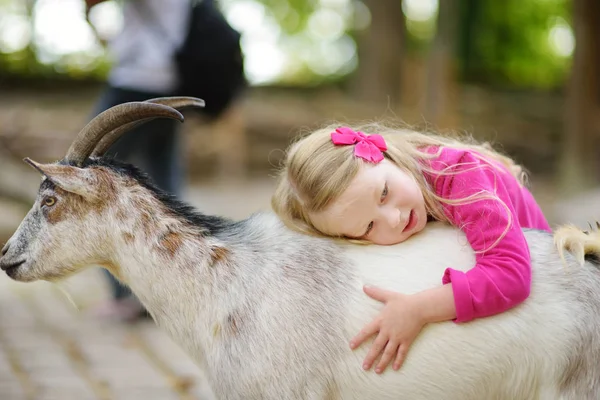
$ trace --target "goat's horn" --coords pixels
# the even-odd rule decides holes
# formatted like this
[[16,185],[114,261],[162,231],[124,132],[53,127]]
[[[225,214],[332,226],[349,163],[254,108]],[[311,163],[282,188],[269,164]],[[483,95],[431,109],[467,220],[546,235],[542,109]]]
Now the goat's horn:
[[600,229],[600,222],[598,221],[596,221],[596,226],[599,231]]
[[[101,138],[91,154],[94,157],[102,157],[114,143],[125,133],[148,121],[145,120],[141,121],[134,121],[120,126],[109,132]],[[165,105],[178,110],[191,107],[204,107],[205,103],[204,100],[192,97],[163,97],[146,100],[143,103],[151,103]]]
[[141,102],[131,102],[115,106],[101,113],[94,118],[80,131],[68,150],[65,158],[68,162],[80,167],[94,149],[102,137],[113,130],[123,125],[136,121],[147,121],[155,118],[162,117],[183,121],[184,119],[180,112],[166,105]]
[[205,106],[205,101],[199,98],[194,97],[180,96],[173,96],[171,97],[160,97],[146,100],[143,102],[148,102],[158,104],[166,105],[179,110],[180,109],[192,107],[199,107],[201,108]]

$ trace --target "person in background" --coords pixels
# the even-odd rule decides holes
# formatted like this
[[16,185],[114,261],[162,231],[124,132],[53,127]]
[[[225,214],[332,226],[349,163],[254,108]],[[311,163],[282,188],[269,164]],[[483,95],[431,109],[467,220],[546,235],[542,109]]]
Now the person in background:
[[[216,120],[224,114],[245,85],[242,54],[239,44],[239,35],[227,23],[213,0],[194,1],[190,0],[124,0],[123,5],[123,27],[119,34],[107,45],[113,64],[108,76],[107,85],[96,104],[92,117],[111,107],[127,102],[142,101],[152,98],[179,95],[195,96],[206,100],[206,108],[199,110],[210,120]],[[180,124],[174,120],[156,119],[142,125],[123,136],[109,151],[107,155],[138,166],[147,173],[158,187],[175,196],[181,196],[185,185],[185,171]],[[125,321],[133,321],[146,314],[144,308],[128,288],[121,284],[107,271],[103,270],[108,280],[112,294],[111,299],[96,310],[98,316]],[[207,62],[199,66],[177,64],[188,62],[186,58],[176,59],[178,49],[190,44],[190,32],[206,37],[195,51],[200,57],[207,53]],[[188,93],[180,73],[183,67],[197,69],[199,82],[194,82],[194,89],[202,93]],[[92,7],[106,0],[86,0],[87,16]]]

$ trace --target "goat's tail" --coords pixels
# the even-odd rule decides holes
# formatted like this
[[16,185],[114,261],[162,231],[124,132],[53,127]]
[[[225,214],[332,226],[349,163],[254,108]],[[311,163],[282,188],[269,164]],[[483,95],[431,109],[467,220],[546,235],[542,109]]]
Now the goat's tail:
[[600,262],[600,222],[597,221],[595,229],[590,223],[590,229],[585,231],[572,225],[565,225],[558,228],[554,234],[554,241],[560,256],[565,263],[564,253],[565,249],[571,253],[580,265],[584,264],[586,258],[595,260],[596,262]]

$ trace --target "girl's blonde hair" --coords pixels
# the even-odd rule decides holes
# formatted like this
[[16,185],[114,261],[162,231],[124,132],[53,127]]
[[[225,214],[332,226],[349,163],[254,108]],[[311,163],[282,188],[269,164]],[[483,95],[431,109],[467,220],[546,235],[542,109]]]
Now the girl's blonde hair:
[[[298,140],[289,147],[279,174],[276,188],[271,200],[272,208],[289,228],[312,235],[331,236],[326,233],[319,231],[311,221],[311,215],[322,211],[345,191],[365,161],[354,156],[354,146],[337,146],[332,143],[330,134],[342,125],[336,124],[320,129]],[[442,210],[441,204],[467,204],[483,199],[498,199],[496,194],[482,191],[461,199],[446,199],[436,195],[425,178],[424,173],[429,172],[437,176],[453,174],[455,165],[450,165],[441,171],[433,171],[425,160],[437,158],[443,147],[474,150],[476,156],[484,160],[489,167],[505,172],[488,160],[495,160],[502,164],[520,183],[524,183],[525,175],[522,167],[518,165],[511,159],[494,150],[488,143],[479,144],[470,137],[456,138],[390,127],[379,123],[371,123],[350,128],[369,134],[377,133],[383,137],[388,145],[384,155],[416,180],[422,190],[427,213],[437,220],[451,223]],[[439,146],[438,152],[432,154],[423,149],[429,146]],[[511,215],[507,206],[501,202],[509,215]],[[510,227],[510,221],[502,237]],[[500,238],[491,247],[495,245]]]

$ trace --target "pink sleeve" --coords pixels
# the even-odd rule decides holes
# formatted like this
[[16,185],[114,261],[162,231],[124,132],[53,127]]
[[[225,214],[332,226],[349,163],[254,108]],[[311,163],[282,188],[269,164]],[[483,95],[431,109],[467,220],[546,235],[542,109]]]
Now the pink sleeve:
[[[530,295],[531,271],[529,249],[507,190],[496,174],[502,173],[482,163],[467,152],[459,162],[468,163],[453,170],[459,174],[441,175],[436,182],[436,192],[441,196],[448,199],[459,199],[483,191],[497,195],[505,204],[493,199],[480,200],[470,204],[444,206],[444,211],[454,224],[463,230],[470,244],[476,252],[476,265],[470,271],[464,272],[449,268],[444,272],[443,284],[452,283],[457,315],[455,322],[465,322],[503,312],[521,303]],[[508,227],[505,237],[493,245]]]

